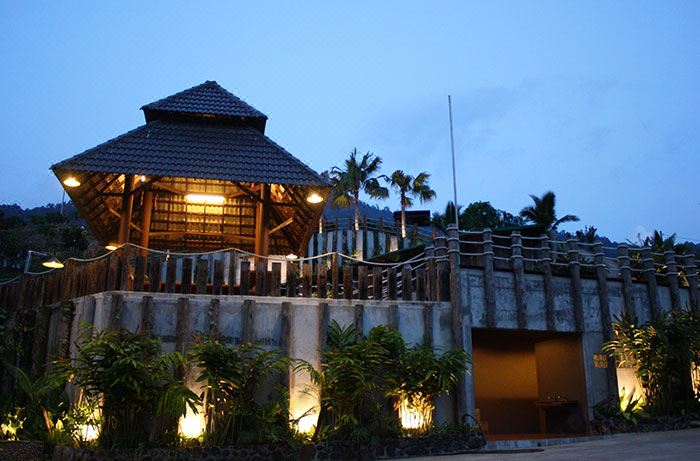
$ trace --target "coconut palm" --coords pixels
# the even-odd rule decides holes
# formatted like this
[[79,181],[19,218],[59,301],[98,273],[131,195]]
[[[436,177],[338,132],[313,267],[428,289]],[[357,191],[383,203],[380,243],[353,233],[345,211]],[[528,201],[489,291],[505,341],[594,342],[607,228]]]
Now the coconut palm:
[[406,209],[414,205],[413,199],[418,198],[421,203],[430,201],[436,196],[436,192],[430,188],[428,183],[430,175],[425,172],[419,173],[416,177],[406,174],[401,170],[395,170],[387,180],[390,185],[399,192],[400,196],[401,212],[401,228],[402,238],[406,238]]
[[525,207],[520,212],[520,216],[537,225],[543,226],[548,232],[556,229],[562,223],[579,221],[578,217],[574,215],[568,214],[560,218],[557,218],[555,207],[556,203],[556,197],[554,192],[548,191],[543,194],[541,198],[534,195],[530,195],[535,205]]
[[354,206],[355,224],[355,230],[359,231],[359,201],[360,193],[364,192],[374,199],[386,199],[389,194],[388,189],[380,185],[380,179],[387,177],[378,174],[382,162],[381,158],[369,152],[365,153],[359,161],[356,147],[350,154],[349,158],[345,160],[343,168],[333,167],[330,172],[331,181],[335,189],[332,202],[335,206],[343,207]]

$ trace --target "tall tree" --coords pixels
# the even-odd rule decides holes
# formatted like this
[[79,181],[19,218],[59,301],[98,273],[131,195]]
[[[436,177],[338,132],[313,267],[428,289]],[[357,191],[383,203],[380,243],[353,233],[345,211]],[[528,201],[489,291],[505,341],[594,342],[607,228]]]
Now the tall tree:
[[575,222],[580,220],[576,215],[567,214],[560,218],[557,218],[555,206],[556,206],[556,197],[554,192],[548,191],[543,194],[541,198],[534,195],[529,196],[533,200],[534,204],[521,209],[520,216],[533,223],[544,227],[548,231],[555,230],[561,224],[567,222]]
[[[448,201],[446,205],[444,213],[434,212],[432,216],[431,221],[432,226],[439,230],[446,231],[449,224],[454,224],[455,208],[454,202]],[[458,206],[457,213],[461,210],[462,206]]]
[[369,152],[365,153],[359,161],[356,147],[344,162],[343,168],[335,167],[331,168],[331,181],[334,187],[334,192],[332,203],[336,206],[343,207],[354,206],[355,222],[355,230],[359,231],[359,201],[360,193],[364,192],[372,198],[377,199],[386,199],[389,194],[388,189],[380,185],[380,179],[387,178],[383,175],[378,175],[382,162],[381,158]]
[[436,196],[436,192],[429,187],[429,174],[425,172],[419,173],[416,177],[406,174],[401,170],[395,170],[387,180],[391,186],[399,192],[401,209],[401,228],[402,238],[405,238],[407,234],[406,229],[406,209],[413,206],[413,199],[416,198],[422,203],[430,201]]

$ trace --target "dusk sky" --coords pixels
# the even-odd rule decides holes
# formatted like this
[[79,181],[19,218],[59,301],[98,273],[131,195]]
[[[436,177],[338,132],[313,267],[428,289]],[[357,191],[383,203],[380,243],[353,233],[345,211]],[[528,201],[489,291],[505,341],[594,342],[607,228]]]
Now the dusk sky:
[[[440,211],[452,197],[447,96],[453,95],[459,203],[487,200],[497,207],[515,213],[530,202],[528,195],[556,191],[559,214],[576,213],[582,221],[564,226],[569,232],[592,224],[611,239],[626,240],[655,228],[700,242],[700,197],[698,193],[700,127],[700,1],[566,2],[406,2],[30,2],[1,0],[0,15],[0,202],[30,207],[61,200],[61,188],[49,166],[144,123],[141,105],[212,79],[269,116],[266,134],[319,172],[341,163],[353,147],[381,155],[385,174],[399,168],[413,174],[428,170],[439,197],[425,207]],[[396,198],[378,205],[397,208]]]

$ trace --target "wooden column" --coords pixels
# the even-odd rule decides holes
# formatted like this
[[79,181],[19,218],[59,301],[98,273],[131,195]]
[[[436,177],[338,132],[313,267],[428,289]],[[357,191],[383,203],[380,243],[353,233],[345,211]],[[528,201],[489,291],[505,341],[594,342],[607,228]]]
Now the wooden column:
[[511,235],[511,240],[512,260],[514,276],[516,304],[518,328],[522,329],[526,329],[528,324],[527,311],[527,306],[525,300],[525,277],[522,250],[522,239],[519,231],[514,231]]
[[483,238],[484,268],[484,290],[485,312],[486,327],[492,328],[496,326],[495,284],[493,243],[492,238],[492,231],[489,229],[485,229],[482,234]]
[[118,244],[129,243],[130,226],[133,207],[133,196],[132,192],[133,188],[134,176],[130,174],[125,176],[122,198],[120,224],[118,238]]
[[671,297],[671,305],[672,309],[676,310],[681,308],[681,303],[677,267],[675,257],[675,253],[672,249],[664,252],[667,265],[667,271],[666,275],[669,286]]
[[695,256],[691,254],[685,256],[685,265],[686,275],[689,285],[689,293],[690,307],[696,310],[700,310],[700,288],[698,285],[698,269],[695,260]]
[[630,260],[628,246],[623,244],[618,246],[618,257],[621,276],[622,277],[624,302],[623,309],[623,314],[630,315],[634,319],[636,319],[636,315],[634,303],[632,296],[632,282]]
[[260,200],[257,205],[255,227],[255,253],[259,255],[267,256],[269,249],[269,222],[268,217],[270,197],[270,193],[269,186],[261,183]]
[[[447,234],[448,252],[450,268],[450,299],[452,310],[452,331],[454,348],[465,350],[471,357],[472,353],[471,312],[469,304],[462,306],[462,295],[460,261],[460,244],[459,231],[456,225],[448,225]],[[462,376],[457,386],[455,412],[455,421],[460,423],[466,420],[466,415],[474,415],[475,411],[474,388],[473,374],[468,369]]]
[[[143,198],[142,216],[141,223],[141,228],[142,232],[140,242],[140,247],[148,248],[150,241],[150,233],[151,221],[154,197],[152,190],[148,189],[144,191]],[[140,256],[147,256],[148,251],[145,249],[140,249]]]
[[661,312],[659,306],[656,274],[656,270],[651,252],[651,248],[647,247],[641,249],[641,255],[643,266],[643,270],[647,284],[647,288],[649,300],[650,315],[650,319],[657,319],[661,316]]
[[576,328],[576,330],[580,332],[585,331],[585,324],[582,297],[582,287],[580,273],[580,265],[578,243],[575,239],[571,239],[567,240],[569,260],[569,268],[571,275],[571,294],[573,309],[574,321]]

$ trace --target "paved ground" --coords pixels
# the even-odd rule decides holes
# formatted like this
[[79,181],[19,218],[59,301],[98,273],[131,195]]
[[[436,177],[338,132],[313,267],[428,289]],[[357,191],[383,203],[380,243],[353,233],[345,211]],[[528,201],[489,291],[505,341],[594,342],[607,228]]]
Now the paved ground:
[[615,436],[601,440],[547,447],[538,452],[504,453],[484,453],[463,455],[417,458],[412,458],[416,461],[479,461],[504,460],[508,461],[527,460],[565,461],[592,460],[612,460],[616,461],[633,460],[637,461],[654,460],[700,460],[700,428],[687,430]]

